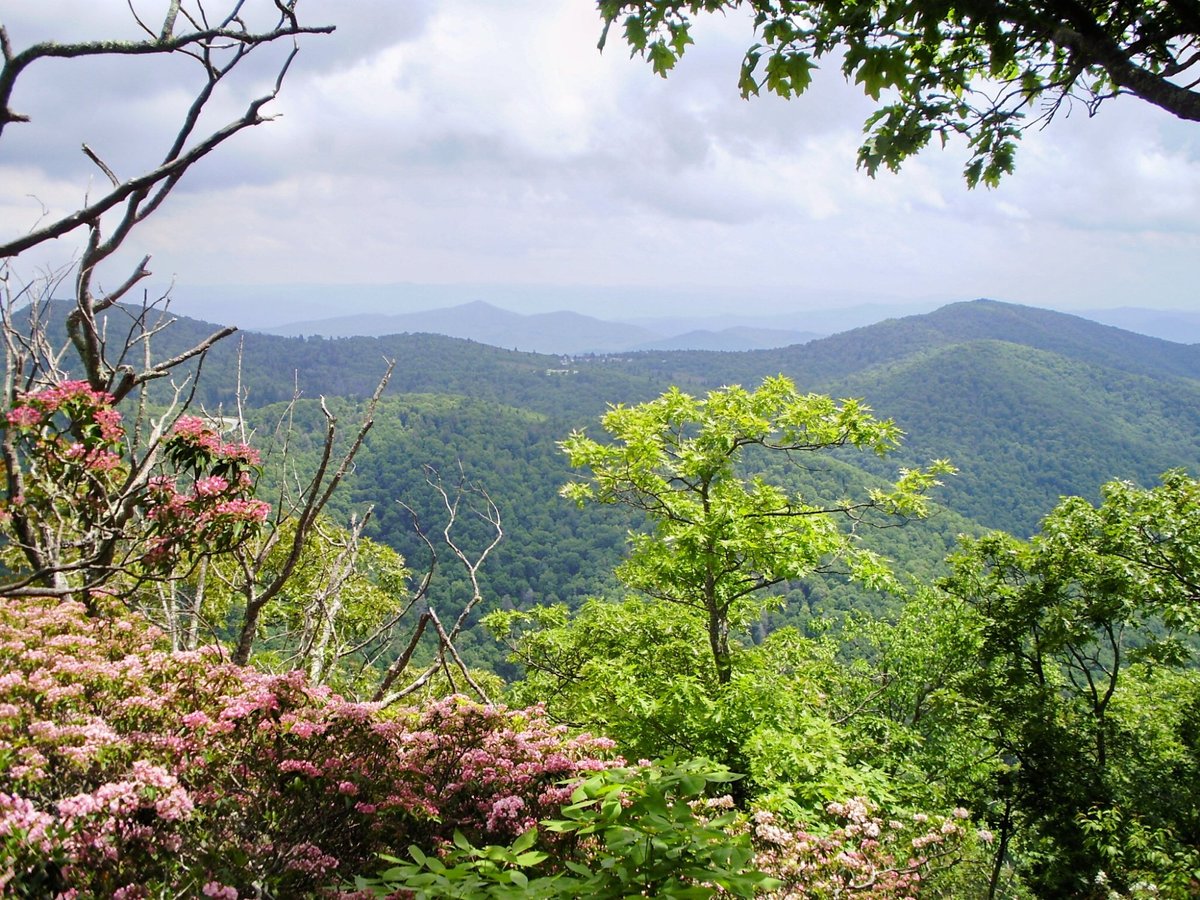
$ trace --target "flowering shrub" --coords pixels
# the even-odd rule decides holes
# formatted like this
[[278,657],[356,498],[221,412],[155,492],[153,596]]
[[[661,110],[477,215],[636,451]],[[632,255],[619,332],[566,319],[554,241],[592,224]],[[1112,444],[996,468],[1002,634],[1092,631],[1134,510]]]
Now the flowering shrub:
[[976,839],[989,843],[991,836],[986,832],[971,833],[967,826],[968,812],[960,808],[947,817],[916,814],[903,820],[878,818],[878,807],[861,797],[842,803],[830,803],[826,810],[836,826],[831,830],[813,833],[787,825],[770,812],[755,812],[749,825],[756,850],[756,865],[783,884],[769,896],[785,900],[854,896],[882,900],[901,900],[919,895],[922,883],[959,860],[966,842]]
[[[214,430],[197,417],[185,416],[178,419],[164,445],[165,456],[175,466],[178,476],[160,475],[150,479],[146,505],[146,517],[151,523],[149,544],[142,559],[148,568],[161,572],[172,568],[182,556],[200,547],[209,552],[227,552],[252,534],[269,513],[269,504],[252,497],[254,485],[251,469],[259,463],[257,451],[245,444],[224,442]],[[192,486],[179,489],[179,475],[190,480]]]
[[8,431],[15,436],[23,465],[21,491],[4,504],[5,519],[17,512],[38,523],[67,515],[77,516],[83,525],[93,523],[109,510],[112,501],[128,474],[122,459],[124,435],[120,414],[112,408],[112,396],[92,389],[85,381],[68,381],[58,386],[22,396],[17,405],[6,413]]
[[81,381],[67,381],[57,386],[23,395],[6,415],[5,439],[19,468],[10,474],[10,495],[0,499],[0,517],[11,546],[25,549],[24,557],[9,553],[6,562],[10,567],[63,572],[77,567],[88,569],[88,580],[93,587],[118,570],[162,577],[190,554],[227,551],[249,536],[265,520],[269,505],[252,497],[257,453],[245,444],[224,442],[213,428],[197,417],[181,416],[159,445],[165,462],[154,474],[146,462],[130,459],[121,414],[112,407],[113,398]]
[[509,840],[531,821],[552,813],[571,790],[559,782],[611,764],[608,741],[574,737],[548,724],[539,708],[518,712],[477,706],[459,697],[387,717],[371,705],[349,703],[295,674],[272,676],[223,662],[218,649],[169,654],[157,632],[120,615],[90,618],[79,603],[10,598],[0,610],[0,831],[0,893],[29,897],[300,896],[373,868],[381,850],[415,844],[433,851],[459,830],[477,840]]
[[[531,828],[508,847],[477,847],[460,834],[438,859],[431,859],[418,847],[409,848],[409,860],[387,856],[393,865],[375,878],[356,878],[356,885],[390,897],[396,891],[419,898],[452,897],[512,900],[519,898],[626,897],[630,896],[761,897],[777,900],[858,897],[874,900],[902,900],[918,896],[934,877],[953,868],[974,839],[988,839],[985,833],[971,834],[966,810],[957,809],[948,817],[917,814],[904,821],[879,819],[875,806],[861,798],[830,804],[819,834],[782,823],[773,812],[740,813],[729,796],[709,797],[710,787],[737,778],[704,759],[677,763],[604,770],[580,783],[558,817],[541,822],[539,832]],[[566,834],[585,837],[573,845],[546,843],[547,836]]]

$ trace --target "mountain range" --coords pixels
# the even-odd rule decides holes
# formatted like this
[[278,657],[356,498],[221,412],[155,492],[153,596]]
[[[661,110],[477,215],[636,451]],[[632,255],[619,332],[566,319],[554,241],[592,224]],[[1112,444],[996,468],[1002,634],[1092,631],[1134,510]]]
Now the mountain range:
[[[572,428],[593,425],[609,403],[641,403],[674,384],[694,394],[731,382],[751,386],[770,374],[785,373],[806,390],[865,398],[881,415],[893,417],[909,435],[900,457],[904,463],[949,456],[962,472],[946,486],[946,495],[959,512],[982,525],[1028,534],[1062,494],[1095,495],[1102,481],[1118,476],[1145,482],[1175,465],[1200,470],[1200,345],[1185,345],[1133,333],[1065,313],[980,299],[953,304],[930,313],[887,320],[820,339],[781,348],[736,352],[659,350],[575,358],[508,350],[472,341],[430,334],[395,334],[381,337],[295,338],[245,332],[240,381],[251,407],[284,401],[298,388],[302,397],[366,397],[390,358],[399,361],[388,391],[392,395],[430,394],[465,398],[496,408],[523,410],[550,424],[536,439],[552,444]],[[237,388],[237,345],[227,340],[210,351],[197,397],[211,407],[232,402]],[[183,319],[172,330],[181,343],[208,334],[211,326]],[[452,442],[423,460],[461,456],[464,449]]]
[[[932,522],[862,535],[909,571],[930,579],[959,534],[998,528],[1028,536],[1064,494],[1097,498],[1102,483],[1117,477],[1148,485],[1169,468],[1200,472],[1200,347],[1149,337],[1060,312],[980,299],[880,322],[788,347],[737,352],[661,350],[575,357],[509,350],[470,340],[425,333],[362,337],[288,337],[250,332],[215,345],[203,362],[195,400],[213,412],[231,408],[240,386],[248,415],[264,442],[295,392],[301,397],[291,418],[293,450],[317,447],[324,420],[316,401],[323,396],[343,422],[352,423],[390,359],[398,363],[351,482],[334,504],[344,514],[369,502],[375,506],[371,535],[419,561],[425,553],[398,498],[420,511],[422,522],[438,522],[439,498],[430,496],[425,465],[453,471],[484,487],[504,514],[505,540],[490,563],[488,591],[502,603],[560,600],[573,603],[605,589],[632,522],[608,509],[579,511],[556,495],[572,474],[557,444],[574,428],[598,432],[598,419],[610,404],[648,401],[673,384],[696,396],[725,383],[753,386],[769,375],[785,373],[803,390],[864,399],[882,417],[894,419],[907,435],[899,451],[887,459],[850,454],[805,458],[791,471],[798,487],[826,496],[854,495],[895,475],[898,468],[947,457],[959,470],[936,493],[941,510]],[[213,332],[214,325],[181,318],[154,338],[156,355],[172,355]],[[796,603],[859,602],[836,586],[791,585]],[[114,321],[110,334],[129,327]]]
[[479,300],[451,307],[400,314],[367,313],[305,321],[263,330],[267,333],[288,336],[320,336],[325,337],[380,336],[404,333],[432,333],[476,341],[494,346],[534,352],[573,355],[633,352],[644,350],[699,350],[743,351],[798,344],[820,337],[821,333],[750,325],[731,325],[714,328],[696,327],[703,319],[660,319],[645,323],[609,321],[569,311],[531,314],[516,313]]
[[[382,336],[405,333],[435,333],[501,347],[534,352],[571,355],[624,353],[651,350],[710,350],[734,352],[785,347],[888,320],[889,307],[863,306],[850,309],[804,310],[787,315],[755,316],[683,316],[613,320],[566,311],[523,315],[479,300],[448,307],[397,314],[365,313],[309,320],[259,330],[269,334],[319,337]],[[1090,311],[1078,317],[1181,343],[1200,341],[1200,313],[1129,308]]]

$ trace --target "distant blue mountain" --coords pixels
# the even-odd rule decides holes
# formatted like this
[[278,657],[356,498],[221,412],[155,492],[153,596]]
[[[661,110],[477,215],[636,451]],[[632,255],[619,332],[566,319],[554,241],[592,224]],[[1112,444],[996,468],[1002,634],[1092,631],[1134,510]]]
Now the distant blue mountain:
[[[285,336],[351,337],[356,336],[378,337],[391,334],[430,333],[471,340],[502,348],[544,353],[572,355],[618,353],[639,350],[705,350],[738,351],[775,348],[803,342],[822,336],[814,332],[752,327],[742,325],[714,330],[692,328],[679,334],[646,328],[638,324],[608,321],[568,311],[526,315],[509,311],[479,300],[453,307],[400,314],[360,314],[299,322],[263,330],[267,333]],[[689,325],[698,320],[678,320]]]
[[[573,355],[634,352],[641,350],[686,350],[747,351],[783,348],[927,310],[878,304],[810,309],[764,315],[680,315],[611,320],[569,311],[521,314],[479,300],[445,307],[398,313],[365,312],[325,318],[313,318],[256,330],[276,335],[338,337],[428,333],[466,339],[501,348],[543,353]],[[1200,311],[1166,310],[1126,307],[1073,313],[1076,317],[1181,344],[1200,343]],[[313,308],[297,303],[297,312]]]
[[730,352],[771,349],[804,343],[825,336],[819,333],[788,330],[735,326],[719,330],[697,329],[669,337],[661,338],[630,348],[634,350],[708,350]]
[[[1200,311],[1162,310],[1128,307],[1082,311],[1076,314],[1095,321],[1120,328],[1124,330],[1185,344],[1200,343]],[[1200,307],[1200,298],[1196,303]]]

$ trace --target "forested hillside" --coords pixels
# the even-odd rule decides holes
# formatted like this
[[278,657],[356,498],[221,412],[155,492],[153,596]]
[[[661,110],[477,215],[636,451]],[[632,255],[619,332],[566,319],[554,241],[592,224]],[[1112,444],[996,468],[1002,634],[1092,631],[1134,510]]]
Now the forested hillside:
[[[526,445],[540,443],[539,459],[554,460],[551,445],[571,428],[594,423],[607,404],[640,402],[673,384],[698,392],[729,383],[751,385],[780,372],[811,391],[864,398],[879,414],[894,418],[908,435],[899,458],[912,462],[934,457],[951,458],[962,470],[941,494],[946,505],[981,525],[1030,534],[1045,511],[1064,493],[1092,496],[1106,477],[1125,477],[1144,483],[1168,468],[1200,464],[1200,346],[1172,344],[1059,313],[987,301],[952,304],[931,314],[892,320],[783,350],[737,353],[663,352],[572,359],[519,353],[431,335],[402,335],[377,339],[292,339],[244,334],[243,377],[251,407],[284,400],[294,377],[302,396],[366,396],[381,373],[385,356],[399,361],[389,394],[445,394],[539,414]],[[201,387],[207,404],[229,403],[234,387],[233,341],[212,350]],[[456,427],[439,424],[428,436],[442,435],[420,461],[442,466],[459,457],[486,460],[486,441],[444,440]],[[459,436],[488,428],[486,415],[481,422],[463,421]],[[372,439],[371,454],[386,455],[378,436]],[[534,481],[555,481],[538,466]],[[485,471],[472,475],[488,483]]]
[[[997,203],[1000,241],[967,232],[990,214],[935,202],[936,176],[870,206],[822,161],[792,166],[760,129],[716,124],[722,107],[671,99],[653,114],[640,87],[573,86],[576,3],[530,4],[518,20],[502,4],[334,6],[350,27],[311,21],[295,0],[170,0],[62,18],[42,2],[0,12],[0,127],[11,188],[0,246],[0,325],[6,353],[0,461],[0,895],[25,898],[468,898],[472,900],[687,898],[922,900],[1196,900],[1200,883],[1200,351],[1032,308],[978,300],[774,351],[540,355],[421,333],[321,341],[275,337],[166,316],[149,259],[194,252],[192,268],[227,284],[240,268],[255,285],[337,272],[364,283],[433,265],[441,282],[496,264],[511,278],[720,279],[750,308],[760,276],[804,293],[805,260],[864,259],[895,282],[887,251],[936,273],[939,294],[962,271],[1009,286],[1078,284],[1080,229],[1039,230],[1051,197],[1019,229],[1056,238],[1036,265],[1014,273],[1013,203]],[[875,105],[857,161],[870,174],[897,167],[934,138],[968,153],[966,182],[997,186],[1024,131],[1081,101],[1090,113],[1119,93],[1196,121],[1196,11],[1175,0],[1074,6],[1065,20],[1056,4],[783,4],[762,0],[599,0],[600,43],[623,41],[665,77],[692,42],[692,18],[742,9],[756,29],[736,79],[742,95],[803,93],[827,56]],[[1141,174],[1075,217],[1162,245],[1171,256],[1121,255],[1121,277],[1182,256],[1173,235],[1177,178],[1153,187]],[[807,180],[843,209],[813,217],[821,231],[853,222],[855,241],[795,241],[785,224]],[[317,67],[298,102],[275,101],[314,43]],[[734,173],[715,220],[695,186]],[[530,201],[555,212],[551,239],[523,215]],[[247,152],[215,170],[209,158],[230,141]],[[891,238],[921,230],[939,214],[932,244]],[[1166,145],[1138,130],[1143,162]],[[1099,159],[1078,143],[1058,164]],[[747,244],[741,217],[769,230]],[[577,313],[548,317],[586,332]]]
[[[503,516],[505,537],[483,573],[490,603],[502,607],[563,601],[574,607],[588,596],[608,591],[632,520],[575,508],[556,494],[571,473],[557,444],[572,428],[592,428],[607,404],[642,402],[674,384],[697,393],[727,383],[756,384],[771,373],[787,374],[807,390],[865,399],[879,415],[894,418],[906,434],[898,453],[884,461],[862,456],[840,462],[840,474],[805,471],[785,475],[800,484],[855,488],[888,476],[898,467],[946,457],[959,469],[934,496],[944,511],[921,525],[869,534],[868,541],[906,572],[927,578],[936,573],[957,534],[996,528],[1029,535],[1062,495],[1096,496],[1101,483],[1115,476],[1148,485],[1169,468],[1200,469],[1200,347],[1171,344],[1055,312],[988,301],[975,301],[859,329],[783,350],[739,353],[661,352],[575,359],[520,353],[434,335],[400,335],[384,338],[292,339],[248,333],[242,336],[242,378],[254,420],[265,426],[295,381],[302,397],[365,397],[390,357],[398,366],[349,486],[335,501],[344,512],[371,502],[376,508],[368,533],[417,561],[427,555],[400,500],[419,510],[423,529],[438,528],[439,502],[426,483],[428,465],[450,480],[461,471],[495,500]],[[881,604],[838,582],[816,577],[785,589],[791,603],[782,620],[803,622],[814,610]],[[231,340],[211,351],[200,387],[206,404],[228,403],[234,389],[235,346]],[[457,572],[445,566],[435,592],[452,595],[465,589]],[[483,640],[477,652],[502,668],[497,648]],[[208,327],[184,321],[180,340],[193,339]],[[296,420],[319,428],[315,411]]]

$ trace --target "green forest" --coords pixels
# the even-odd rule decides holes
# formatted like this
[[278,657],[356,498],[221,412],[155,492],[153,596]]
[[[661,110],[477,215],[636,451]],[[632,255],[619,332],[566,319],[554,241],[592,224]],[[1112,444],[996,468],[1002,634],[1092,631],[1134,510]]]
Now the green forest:
[[[246,433],[254,461],[198,417],[162,455],[190,518],[168,574],[131,555],[97,576],[182,650],[216,640],[259,672],[299,671],[346,696],[406,709],[454,694],[539,712],[549,727],[611,740],[613,757],[651,768],[602,769],[591,789],[626,796],[613,822],[549,818],[504,851],[504,832],[477,825],[440,857],[399,855],[377,884],[465,896],[513,893],[523,878],[556,896],[578,890],[544,828],[605,828],[664,849],[683,839],[712,868],[713,821],[723,830],[747,814],[746,855],[722,890],[753,894],[801,884],[815,896],[835,896],[858,878],[882,878],[868,896],[936,896],[1191,895],[1197,875],[1196,612],[1200,485],[1186,473],[1200,466],[1200,357],[1187,348],[1031,308],[978,300],[771,354],[654,354],[560,361],[426,335],[396,335],[342,357],[344,342],[245,336],[240,361]],[[37,401],[29,394],[8,417],[32,479],[67,472],[75,433],[106,449],[107,398],[79,387]],[[239,524],[204,507],[204,479],[246,483],[271,514]],[[304,479],[331,469],[361,436],[353,461],[287,562],[315,490]],[[298,397],[286,402],[257,385],[284,384],[301,351],[340,362],[303,370]],[[170,536],[152,489],[129,546]],[[371,364],[403,345],[405,363],[370,401]],[[195,410],[228,411],[222,381],[203,370]],[[757,820],[789,834],[782,862],[767,863]],[[6,559],[16,585],[31,584],[14,542]],[[725,793],[734,806],[700,814],[694,803]],[[945,847],[915,825],[949,822]],[[194,547],[197,520],[212,521],[210,547]],[[812,831],[826,843],[799,851],[795,835]],[[707,388],[714,370],[746,383]],[[572,816],[602,815],[580,794]],[[885,818],[896,833],[863,840]],[[88,491],[120,490],[98,474]],[[896,332],[918,336],[900,355]],[[797,373],[829,393],[803,392]],[[68,502],[44,485],[45,504]],[[209,329],[183,320],[181,335]],[[250,628],[248,612],[269,593]]]
[[[0,244],[0,328],[6,343],[0,503],[0,895],[25,898],[726,898],[1194,898],[1200,887],[1200,350],[1035,307],[978,298],[775,350],[550,356],[427,334],[332,339],[275,337],[170,314],[168,298],[143,293],[148,257],[117,278],[127,240],[202,159],[265,123],[301,41],[331,35],[283,0],[211,16],[200,3],[169,3],[162,25],[133,16],[138,38],[15,45],[0,22],[0,140],[32,121],[14,107],[14,84],[44,60],[183,58],[201,74],[163,159],[124,181],[85,143],[84,155],[104,176],[72,213],[53,213]],[[693,17],[743,7],[756,29],[738,80],[743,94],[799,95],[828,53],[873,103],[858,161],[869,174],[897,167],[937,137],[967,136],[967,185],[994,185],[1010,174],[1027,104],[1127,92],[1184,119],[1196,92],[1169,80],[1194,64],[1195,10],[1170,2],[1070,8],[1038,2],[1020,8],[600,0],[601,44],[620,42],[665,77],[690,46]],[[291,48],[230,124],[206,130],[225,79],[269,46]],[[68,235],[82,238],[70,263],[48,270],[32,259]]]

